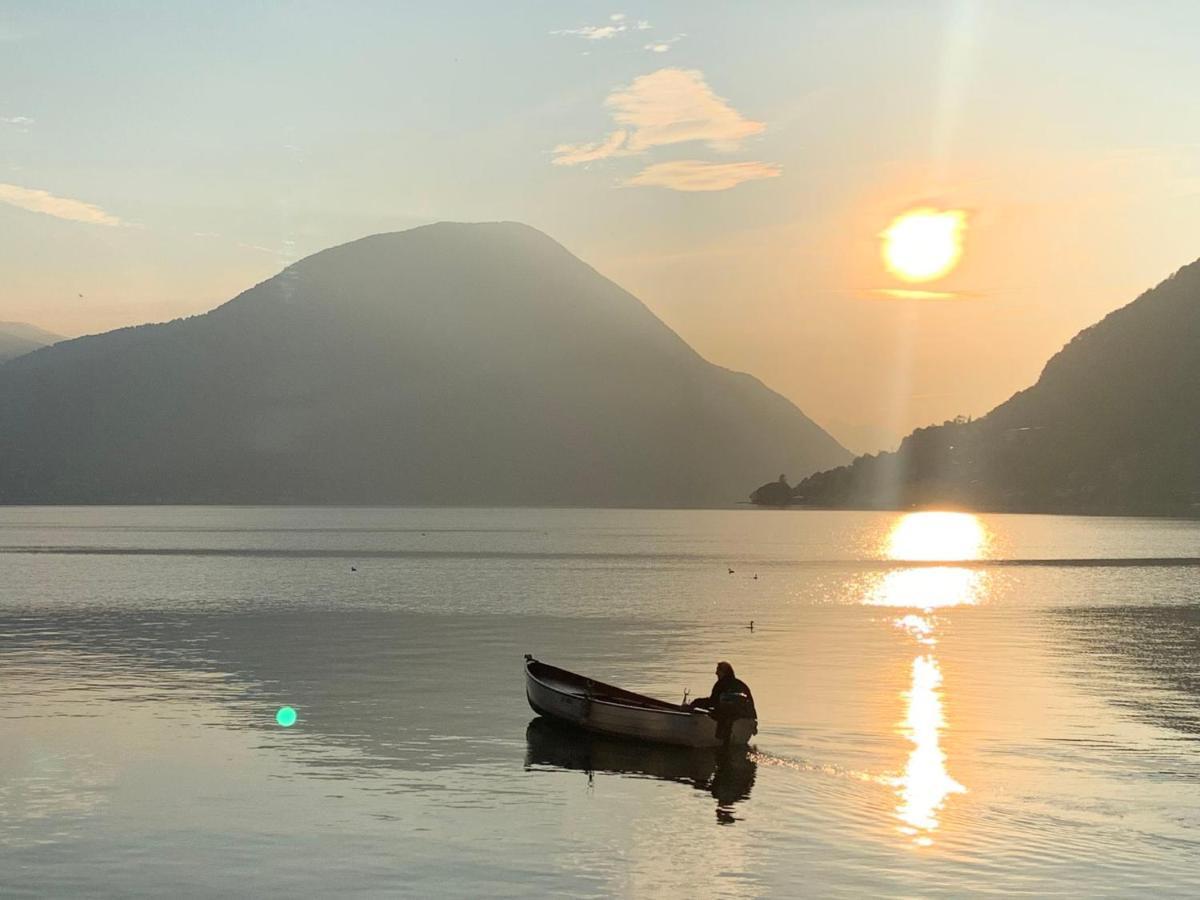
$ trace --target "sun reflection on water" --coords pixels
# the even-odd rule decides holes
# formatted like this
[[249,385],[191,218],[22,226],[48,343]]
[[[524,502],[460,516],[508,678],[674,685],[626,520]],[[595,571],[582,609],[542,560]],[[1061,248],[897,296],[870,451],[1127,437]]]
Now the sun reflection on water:
[[981,521],[972,514],[960,512],[928,511],[904,515],[890,531],[884,548],[888,559],[910,561],[943,561],[975,560],[980,558],[989,542],[987,532]]
[[913,744],[904,773],[895,782],[901,802],[895,811],[904,824],[899,831],[911,836],[918,846],[929,846],[934,842],[931,834],[939,825],[938,815],[950,793],[965,793],[965,788],[947,773],[946,756],[940,745],[940,733],[946,726],[941,696],[942,675],[936,660],[931,654],[915,657],[912,664],[912,680],[910,690],[904,695],[907,701],[906,716],[900,724],[901,731]]
[[904,630],[919,643],[931,646],[936,644],[937,640],[933,635],[935,624],[933,618],[910,613],[895,620],[896,626]]
[[926,610],[977,604],[983,598],[986,576],[984,572],[958,567],[937,567],[896,570],[885,573],[871,588],[864,599],[865,604],[892,607],[904,607]]
[[[883,574],[868,590],[862,602],[870,605],[914,609],[893,622],[926,650],[912,660],[910,688],[903,694],[906,704],[904,717],[896,728],[912,745],[903,773],[891,780],[901,801],[896,808],[900,832],[910,837],[915,845],[926,848],[934,843],[932,834],[939,828],[939,816],[949,796],[966,792],[966,788],[949,774],[940,736],[948,726],[943,704],[943,679],[940,667],[930,648],[936,645],[937,620],[932,611],[980,603],[986,594],[986,573],[962,566],[951,565],[915,568],[900,568]],[[965,561],[981,559],[989,543],[988,531],[975,515],[953,512],[922,512],[904,515],[890,531],[882,549],[887,558],[898,561]]]

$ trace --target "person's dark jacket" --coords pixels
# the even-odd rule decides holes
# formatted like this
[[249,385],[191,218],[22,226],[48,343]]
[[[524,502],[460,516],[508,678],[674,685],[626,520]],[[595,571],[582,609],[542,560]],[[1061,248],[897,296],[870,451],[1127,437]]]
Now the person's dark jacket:
[[757,713],[754,707],[753,695],[747,684],[736,677],[724,677],[717,680],[713,686],[710,696],[706,698],[699,698],[693,702],[692,707],[715,710],[719,707],[721,695],[726,693],[743,694],[749,699],[751,717],[757,718]]

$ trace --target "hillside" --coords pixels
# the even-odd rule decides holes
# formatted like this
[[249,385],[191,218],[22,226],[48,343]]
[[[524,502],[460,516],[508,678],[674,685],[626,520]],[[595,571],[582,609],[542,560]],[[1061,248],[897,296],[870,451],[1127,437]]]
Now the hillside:
[[28,353],[41,347],[61,341],[62,337],[24,323],[0,322],[0,363]]
[[707,363],[635,298],[532,228],[510,223],[469,225],[445,223],[362,239],[312,255],[205,315],[72,340],[0,366],[0,503],[376,503],[498,505],[706,505],[735,503],[759,471],[816,471],[851,456],[791,403],[751,377]]
[[896,452],[857,458],[852,464],[809,477],[795,488],[796,501],[821,506],[904,508],[914,505],[955,504],[978,509],[1035,512],[1195,515],[1200,509],[1200,260],[1078,334],[1047,363],[1036,384],[1020,392],[979,420],[918,429],[906,438]]

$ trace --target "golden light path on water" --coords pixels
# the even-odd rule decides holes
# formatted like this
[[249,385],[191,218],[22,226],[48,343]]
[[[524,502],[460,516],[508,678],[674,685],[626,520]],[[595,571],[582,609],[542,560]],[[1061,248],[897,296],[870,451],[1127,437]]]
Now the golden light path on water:
[[[907,706],[897,729],[912,745],[903,774],[892,779],[900,801],[896,809],[900,832],[910,837],[915,845],[923,847],[934,844],[933,834],[939,827],[939,815],[949,796],[966,792],[966,788],[950,775],[940,736],[948,726],[943,703],[943,677],[937,660],[930,649],[912,659],[910,689],[902,694]],[[984,595],[985,573],[952,564],[938,567],[899,569],[887,572],[863,599],[869,605],[913,609],[895,620],[895,624],[926,649],[937,643],[935,610],[978,603]],[[982,523],[972,514],[951,512],[919,512],[904,515],[889,532],[883,549],[887,558],[899,561],[959,561],[980,559],[986,547],[988,535]]]

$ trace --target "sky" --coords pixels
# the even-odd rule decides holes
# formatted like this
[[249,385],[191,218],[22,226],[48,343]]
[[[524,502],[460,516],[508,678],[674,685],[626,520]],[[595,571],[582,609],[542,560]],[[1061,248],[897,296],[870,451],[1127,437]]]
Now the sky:
[[[889,448],[914,427],[985,412],[1035,381],[1046,360],[1079,331],[1200,256],[1200,58],[1200,5],[1190,2],[905,2],[746,2],[138,3],[9,2],[0,11],[0,319],[22,321],[71,337],[205,312],[309,253],[369,234],[440,221],[520,220],[541,229],[638,297],[708,360],[760,377],[857,453]],[[882,262],[881,235],[896,216],[913,208],[962,211],[962,260],[930,284],[908,285]]]

